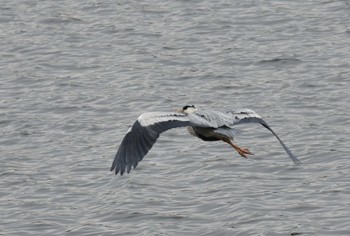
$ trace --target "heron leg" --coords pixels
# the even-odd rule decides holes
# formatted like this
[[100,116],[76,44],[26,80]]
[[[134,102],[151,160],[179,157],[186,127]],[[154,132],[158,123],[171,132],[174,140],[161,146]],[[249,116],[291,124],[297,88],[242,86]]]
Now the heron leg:
[[230,139],[222,139],[223,141],[227,143],[235,149],[242,157],[247,158],[247,155],[255,155],[251,152],[246,148],[242,148],[233,143]]

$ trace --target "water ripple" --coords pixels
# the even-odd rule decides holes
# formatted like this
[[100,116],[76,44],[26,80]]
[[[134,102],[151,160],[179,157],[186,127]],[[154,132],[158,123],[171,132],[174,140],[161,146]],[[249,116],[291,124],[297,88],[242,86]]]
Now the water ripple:
[[[67,1],[63,4],[56,1],[4,1],[0,5],[0,52],[0,146],[1,150],[0,185],[1,235],[270,235],[347,235],[349,231],[349,140],[349,56],[348,3],[344,1],[298,2],[264,1],[149,1]],[[224,143],[205,143],[186,134],[184,129],[172,130],[164,134],[132,174],[120,177],[109,172],[110,165],[121,139],[134,120],[144,111],[167,111],[180,107],[185,104],[196,104],[222,110],[229,110],[244,107],[254,109],[263,116],[304,164],[299,167],[293,166],[274,137],[259,126],[241,127],[242,131],[235,142],[250,149],[256,154],[249,159],[243,159]]]

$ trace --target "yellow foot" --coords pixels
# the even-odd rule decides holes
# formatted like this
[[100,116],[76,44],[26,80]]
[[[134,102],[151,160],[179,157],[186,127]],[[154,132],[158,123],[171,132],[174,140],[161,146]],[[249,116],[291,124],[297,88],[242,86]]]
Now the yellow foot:
[[237,148],[234,149],[243,157],[246,158],[248,158],[247,155],[254,155],[253,153],[248,150],[250,149],[244,148],[237,147]]
[[227,143],[233,147],[242,157],[247,158],[247,155],[255,155],[251,152],[246,148],[242,148],[233,143],[232,142],[230,139],[223,139],[223,141]]

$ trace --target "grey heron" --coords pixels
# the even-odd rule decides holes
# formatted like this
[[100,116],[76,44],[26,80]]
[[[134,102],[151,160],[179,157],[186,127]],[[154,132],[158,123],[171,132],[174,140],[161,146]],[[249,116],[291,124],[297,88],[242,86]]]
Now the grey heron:
[[248,109],[244,109],[235,111],[229,111],[225,113],[209,110],[202,110],[193,105],[187,105],[175,112],[150,112],[144,113],[138,118],[127,132],[120,145],[113,162],[110,170],[122,176],[125,171],[129,173],[133,166],[134,170],[138,164],[148,152],[159,137],[161,133],[173,128],[182,127],[187,127],[189,133],[205,141],[223,141],[227,143],[232,147],[243,157],[247,158],[247,155],[253,155],[248,149],[240,147],[232,142],[237,131],[233,127],[240,124],[249,123],[259,123],[270,131],[278,140],[290,158],[297,166],[302,163],[292,153],[283,142],[264,120],[256,113],[252,110]]

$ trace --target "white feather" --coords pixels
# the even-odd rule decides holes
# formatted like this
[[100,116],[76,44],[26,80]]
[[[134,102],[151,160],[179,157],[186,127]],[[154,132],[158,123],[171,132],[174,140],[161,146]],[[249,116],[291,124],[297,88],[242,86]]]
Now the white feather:
[[174,113],[164,112],[146,112],[148,113],[143,113],[142,115],[138,117],[138,121],[140,124],[140,125],[144,127],[156,124],[157,123],[164,122],[172,120],[185,121],[189,121],[189,119],[185,114],[173,112]]

